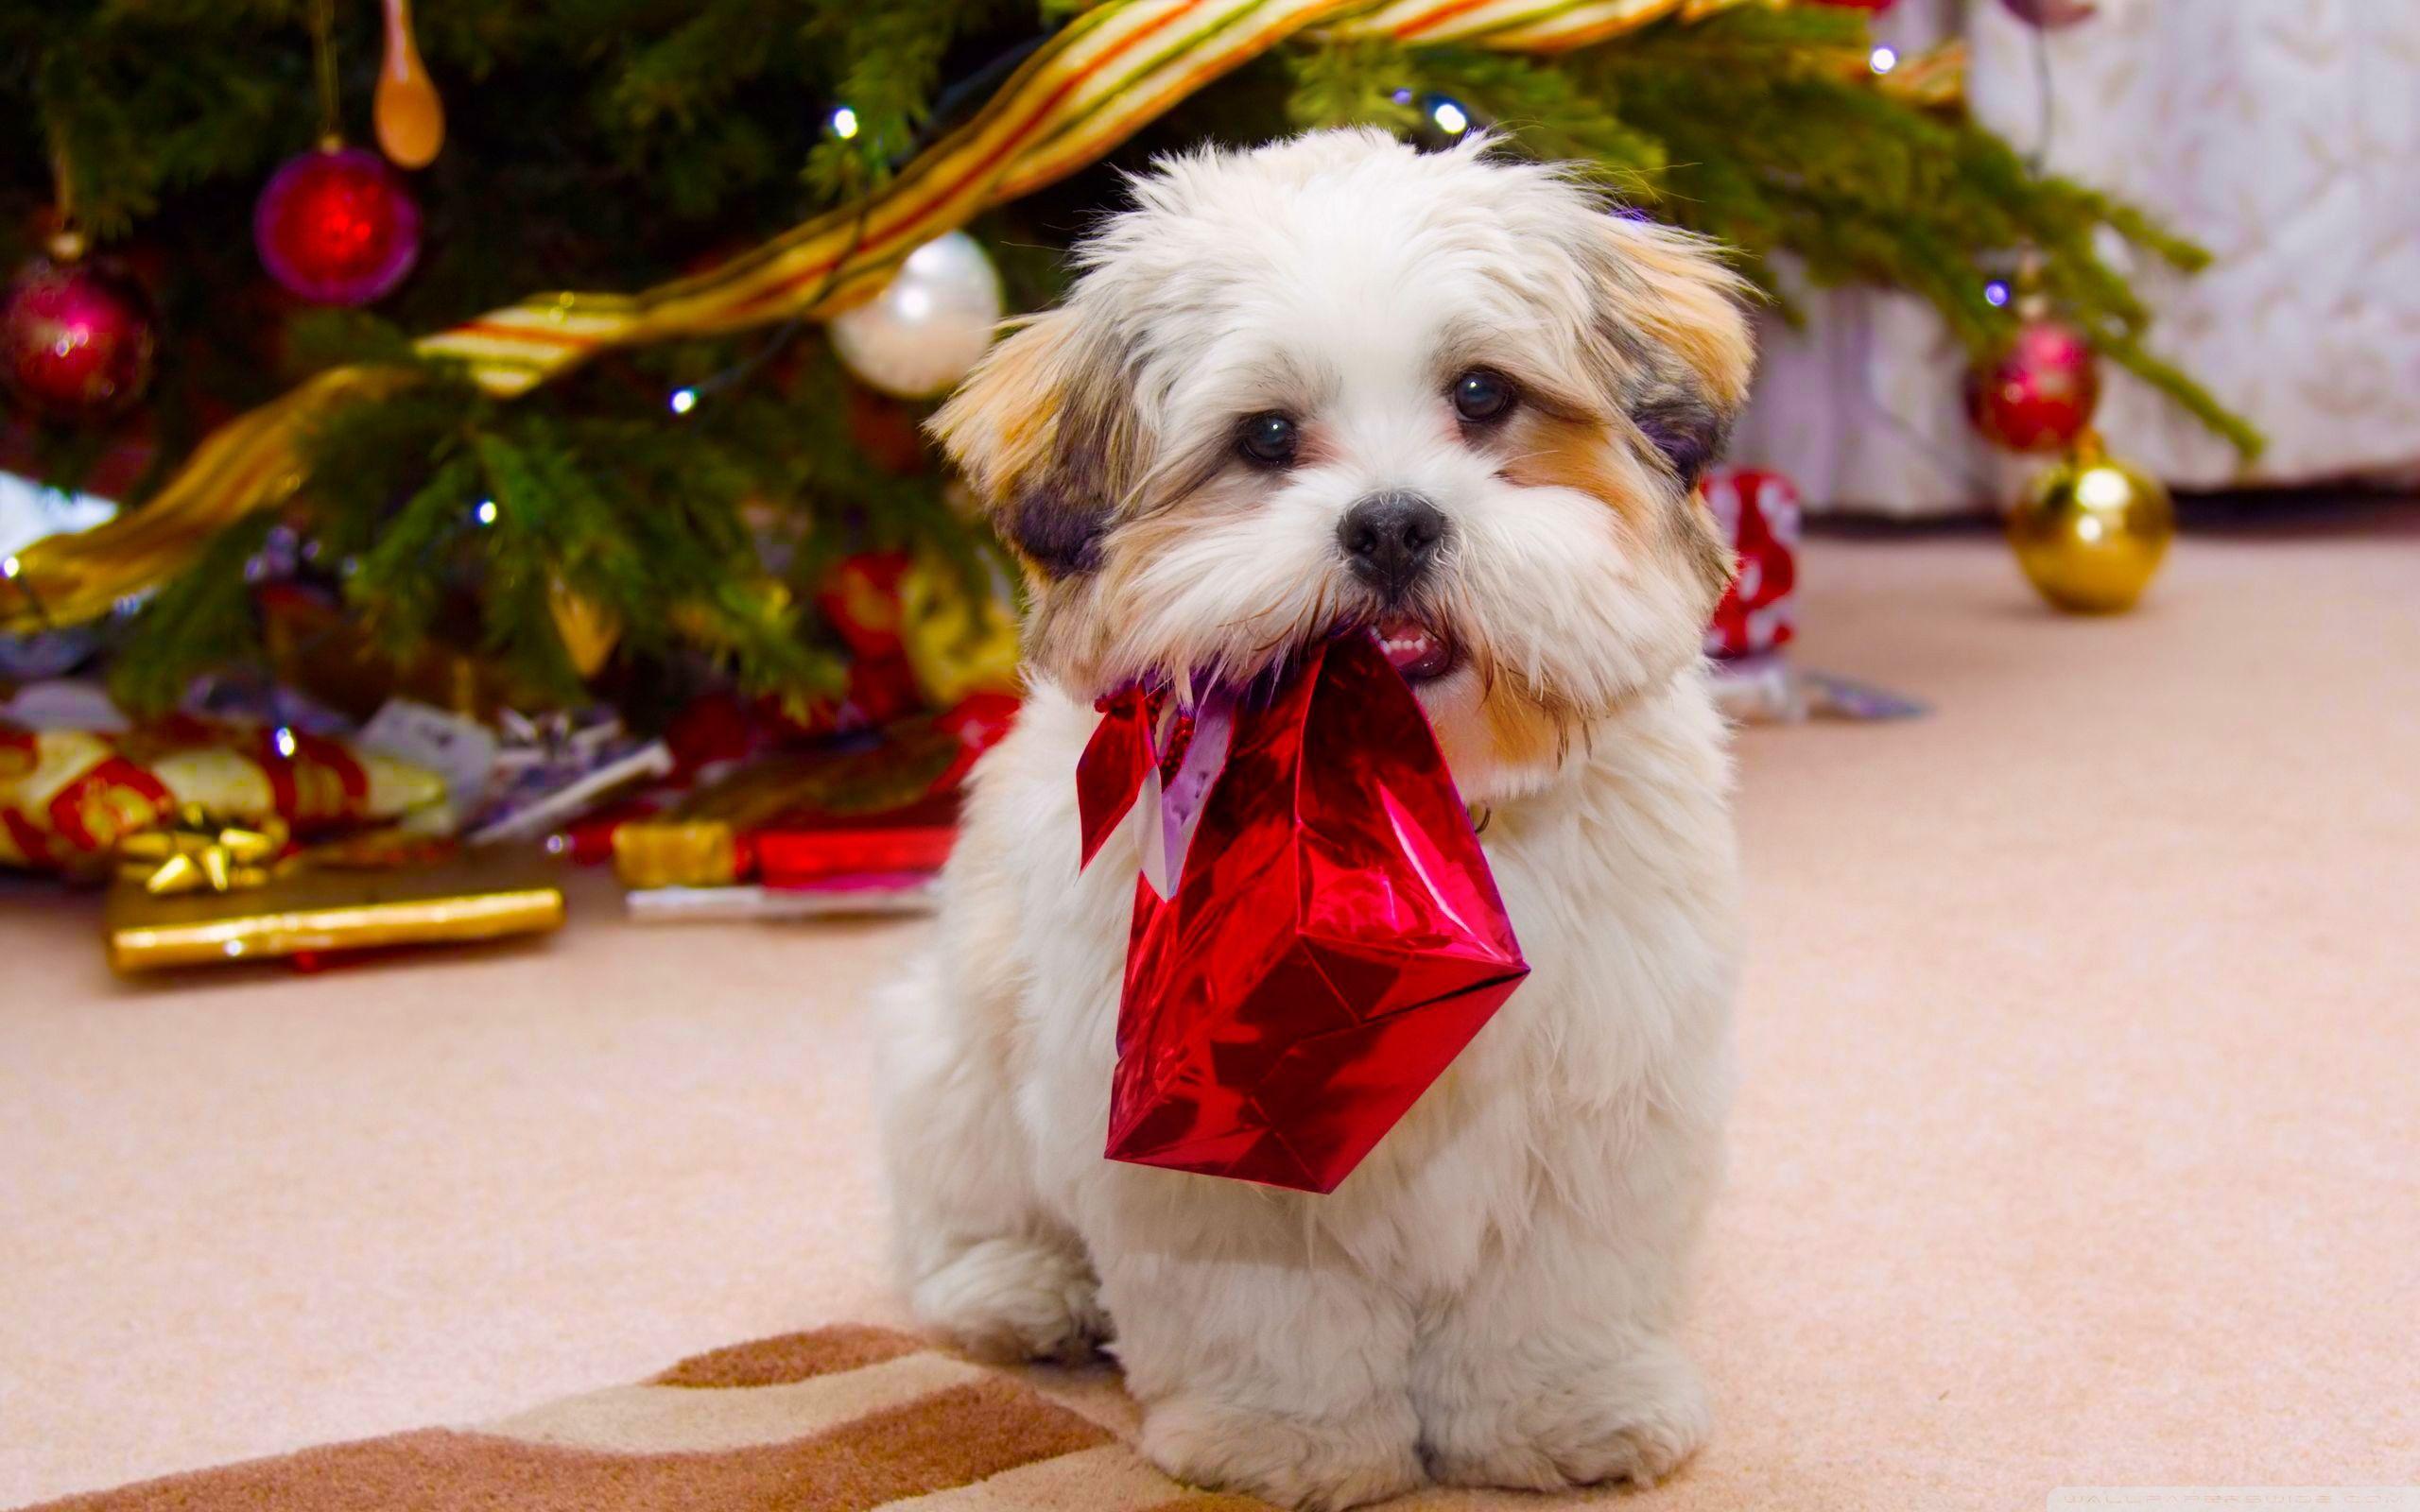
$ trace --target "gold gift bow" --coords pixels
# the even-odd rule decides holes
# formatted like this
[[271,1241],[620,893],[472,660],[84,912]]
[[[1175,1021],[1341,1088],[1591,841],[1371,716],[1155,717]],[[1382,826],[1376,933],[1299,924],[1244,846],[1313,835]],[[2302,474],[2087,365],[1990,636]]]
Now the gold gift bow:
[[204,890],[222,893],[266,885],[275,874],[274,863],[288,843],[289,831],[283,821],[271,816],[255,826],[218,823],[199,805],[184,805],[166,825],[128,835],[117,845],[122,879],[140,883],[148,894],[164,896]]
[[[908,162],[879,196],[818,215],[709,270],[635,293],[541,293],[417,342],[421,353],[459,360],[479,386],[501,397],[517,396],[613,347],[707,335],[803,317],[828,318],[873,297],[910,250],[994,206],[1079,170],[1195,91],[1300,31],[1543,53],[1586,45],[1671,16],[1689,22],[1749,0],[1103,0],[1049,36],[974,117]],[[45,538],[0,566],[0,631],[21,631],[96,617],[124,596],[159,584],[186,565],[214,535],[246,514],[282,503],[304,481],[299,440],[310,423],[348,400],[378,397],[411,379],[399,369],[334,369],[216,429],[148,502],[82,534]]]

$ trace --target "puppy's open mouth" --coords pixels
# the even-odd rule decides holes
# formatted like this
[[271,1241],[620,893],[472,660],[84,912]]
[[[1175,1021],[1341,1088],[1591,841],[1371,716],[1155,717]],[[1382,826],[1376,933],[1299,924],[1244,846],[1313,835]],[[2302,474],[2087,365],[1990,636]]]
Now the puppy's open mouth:
[[1409,616],[1392,615],[1379,620],[1373,628],[1387,658],[1406,681],[1415,684],[1435,679],[1453,670],[1459,661],[1459,650],[1449,637]]

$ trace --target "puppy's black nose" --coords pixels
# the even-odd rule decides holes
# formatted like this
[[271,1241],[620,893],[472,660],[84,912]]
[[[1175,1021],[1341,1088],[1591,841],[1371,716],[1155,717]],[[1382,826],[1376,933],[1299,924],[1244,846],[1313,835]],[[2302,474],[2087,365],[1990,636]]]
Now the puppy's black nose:
[[1427,500],[1416,494],[1395,491],[1364,497],[1350,508],[1339,525],[1339,541],[1357,576],[1392,596],[1402,594],[1425,575],[1437,554],[1448,526],[1445,515]]

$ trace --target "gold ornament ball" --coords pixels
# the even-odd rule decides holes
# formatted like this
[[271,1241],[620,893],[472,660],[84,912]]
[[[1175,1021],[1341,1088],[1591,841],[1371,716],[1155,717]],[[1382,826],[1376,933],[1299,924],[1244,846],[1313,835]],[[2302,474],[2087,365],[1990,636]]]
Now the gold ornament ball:
[[2157,479],[2107,455],[2088,437],[2068,456],[2033,478],[2006,520],[2007,534],[2021,567],[2037,591],[2055,607],[2071,612],[2114,613],[2132,608],[2155,574],[2176,530],[2171,496]]

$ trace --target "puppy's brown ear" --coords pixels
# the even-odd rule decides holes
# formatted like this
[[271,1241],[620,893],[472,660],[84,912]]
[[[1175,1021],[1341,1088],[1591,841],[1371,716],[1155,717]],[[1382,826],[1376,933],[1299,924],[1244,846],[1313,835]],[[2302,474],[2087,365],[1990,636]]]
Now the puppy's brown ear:
[[1600,217],[1602,243],[1615,266],[1612,317],[1642,334],[1686,367],[1707,403],[1729,416],[1745,401],[1754,366],[1754,340],[1741,305],[1753,293],[1750,285],[1722,263],[1712,241],[1652,222],[1609,214]]
[[1709,612],[1734,574],[1733,557],[1718,524],[1694,490],[1717,455],[1747,394],[1754,365],[1754,340],[1742,306],[1750,287],[1720,260],[1710,241],[1653,223],[1599,213],[1593,241],[1601,293],[1597,320],[1622,411],[1672,473],[1682,491],[1681,517],[1674,521],[1678,541],[1706,593]]
[[1139,440],[1124,361],[1088,331],[1080,312],[1069,306],[1036,316],[994,347],[927,426],[970,482],[1000,534],[1045,580],[1080,575],[1096,569],[1111,516],[1136,474]]

